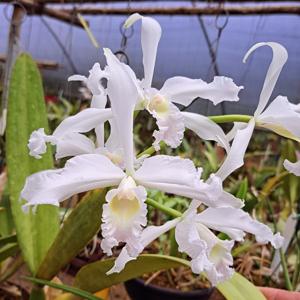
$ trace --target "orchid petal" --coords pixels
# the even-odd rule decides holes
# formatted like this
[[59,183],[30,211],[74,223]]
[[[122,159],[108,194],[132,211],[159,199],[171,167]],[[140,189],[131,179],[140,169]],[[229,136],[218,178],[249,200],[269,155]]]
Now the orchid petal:
[[[61,158],[65,156],[64,152],[66,151],[67,156],[74,154],[92,153],[94,148],[92,142],[88,142],[86,138],[81,135],[74,133],[82,133],[87,132],[93,129],[98,125],[112,118],[112,113],[111,109],[106,109],[88,108],[71,117],[64,119],[51,135],[45,135],[43,128],[33,132],[29,140],[28,147],[32,156],[39,158],[41,154],[45,153],[46,149],[46,142],[49,142],[54,145],[57,145],[57,158]],[[75,139],[72,143],[72,136],[78,141],[79,145],[76,145]],[[74,148],[72,151],[72,144]]]
[[177,107],[171,103],[169,107],[168,113],[164,115],[159,114],[154,111],[151,112],[154,118],[156,118],[156,123],[159,129],[154,131],[153,135],[155,139],[153,146],[157,152],[160,148],[159,144],[163,141],[169,146],[173,148],[177,148],[181,144],[185,129],[183,116]]
[[121,169],[117,167],[105,156],[97,154],[87,154],[83,155],[77,156],[68,160],[64,168],[55,170],[42,171],[29,176],[26,180],[23,190],[21,192],[21,198],[25,199],[28,203],[25,205],[50,204],[56,205],[60,202],[75,194],[98,188],[100,188],[117,185],[125,175]]
[[103,50],[107,60],[108,68],[108,76],[107,91],[109,95],[112,109],[121,145],[124,150],[125,157],[124,159],[127,170],[129,173],[133,173],[134,152],[133,145],[133,114],[135,106],[139,99],[139,95],[137,87],[137,81],[133,72],[130,67],[120,62],[114,54],[107,48]]
[[71,75],[68,79],[68,81],[80,81],[85,82],[87,81],[87,77],[82,75]]
[[272,61],[267,72],[262,90],[260,96],[259,102],[256,110],[254,114],[255,117],[259,116],[265,108],[269,100],[274,88],[282,69],[286,62],[288,57],[288,54],[285,48],[281,45],[277,43],[273,42],[262,42],[254,45],[250,48],[244,57],[243,62],[245,63],[249,56],[258,48],[263,46],[267,46],[271,47],[273,54]]
[[134,181],[131,177],[125,177],[122,181],[117,189],[113,189],[108,192],[106,196],[106,202],[103,206],[102,223],[101,227],[103,239],[101,243],[101,247],[106,254],[112,255],[112,248],[121,242],[125,242],[129,253],[140,253],[143,248],[140,242],[141,235],[143,226],[147,225],[147,208],[145,201],[147,197],[147,193],[144,187],[136,185]]
[[[98,95],[93,95],[91,103],[91,108],[105,109],[107,102],[107,95],[105,94],[102,94]],[[104,124],[101,124],[96,127],[95,128],[95,129],[97,144],[98,147],[103,147],[104,145]]]
[[177,76],[171,78],[166,81],[160,91],[160,95],[161,94],[169,99],[173,102],[188,106],[194,99],[198,97],[212,101],[214,105],[224,101],[239,101],[238,93],[244,87],[235,85],[232,79],[227,77],[219,76],[214,77],[214,81],[210,83],[206,83],[206,82],[200,79],[189,79],[191,78]]
[[46,143],[46,141],[49,141],[48,137],[45,133],[44,128],[39,128],[39,129],[32,132],[30,138],[29,137],[28,147],[30,151],[30,153],[29,154],[37,159],[39,159],[43,156],[40,155],[46,153],[47,148]]
[[233,140],[236,135],[238,130],[241,130],[246,128],[248,124],[248,123],[239,122],[235,122],[234,121],[233,126],[230,131],[226,134],[226,138],[227,142],[229,142]]
[[296,112],[291,104],[286,97],[278,96],[270,104],[261,115],[260,114],[256,119],[259,126],[272,130],[280,135],[287,136],[289,137],[294,136],[299,139],[300,137],[300,114]]
[[61,137],[70,132],[78,132],[82,133],[87,132],[93,129],[98,125],[112,118],[112,113],[111,109],[107,109],[87,108],[75,115],[67,118],[63,120],[53,133],[53,135],[57,138]]
[[196,210],[187,216],[176,226],[175,233],[175,238],[179,246],[179,251],[187,253],[192,258],[191,265],[192,271],[197,274],[204,272],[213,285],[217,284],[228,279],[232,276],[233,270],[229,267],[234,263],[230,252],[233,246],[233,241],[223,241],[219,239],[204,225],[196,221]]
[[87,86],[93,95],[99,95],[104,93],[104,89],[102,85],[101,84],[101,79],[105,77],[106,77],[106,72],[102,71],[99,63],[95,63],[92,68],[89,72],[89,76],[87,77],[80,75],[73,75],[68,78],[68,81],[83,81]]
[[255,121],[252,119],[245,128],[237,130],[237,132],[232,144],[229,152],[225,160],[218,171],[216,172],[216,176],[217,176],[224,180],[234,171],[240,167],[244,164],[244,156],[252,135],[253,131],[255,127]]
[[229,235],[233,239],[239,241],[243,240],[243,232],[247,232],[255,235],[258,242],[265,244],[269,242],[276,248],[281,247],[283,239],[278,233],[274,235],[268,226],[255,220],[247,213],[240,209],[236,209],[231,207],[221,207],[219,208],[208,208],[199,214],[195,218],[197,222],[200,222],[211,229],[223,232]]
[[214,122],[209,119],[209,118],[199,114],[187,112],[181,112],[184,117],[184,121],[185,127],[191,130],[197,134],[201,139],[207,140],[211,140],[215,141],[228,152],[230,147],[224,132],[221,127]]
[[157,155],[146,159],[145,159],[141,167],[135,172],[135,180],[145,187],[152,189],[156,189],[165,192],[198,200],[208,205],[218,205],[218,198],[222,193],[222,187],[220,179],[212,176],[208,182],[210,183],[203,182],[200,178],[199,170],[196,169],[192,161],[188,159],[183,159],[179,157],[174,157],[163,155]]
[[134,256],[129,254],[127,246],[123,247],[120,254],[119,255],[115,261],[114,265],[106,274],[108,275],[114,273],[118,273],[122,271],[127,263],[128,262],[132,260],[135,260],[145,247],[156,239],[160,236],[168,231],[177,225],[177,224],[180,220],[179,218],[168,221],[164,224],[160,226],[149,226],[144,229],[141,235],[140,241],[141,243],[141,247],[140,251],[136,252]]
[[74,156],[84,154],[91,154],[95,152],[95,145],[93,141],[87,137],[81,134],[77,133],[68,133],[61,139],[57,140],[56,145],[56,151],[55,158],[58,159],[70,156]]
[[300,176],[300,161],[294,162],[296,163],[290,162],[290,161],[286,159],[283,164],[286,170],[293,174],[297,176]]
[[141,42],[142,46],[143,56],[144,76],[143,87],[150,88],[151,86],[153,76],[158,45],[161,37],[161,28],[158,22],[154,19],[150,17],[144,17],[137,13],[136,13],[128,17],[125,23],[124,27],[127,28],[133,25],[137,21],[141,19],[142,23],[141,34]]

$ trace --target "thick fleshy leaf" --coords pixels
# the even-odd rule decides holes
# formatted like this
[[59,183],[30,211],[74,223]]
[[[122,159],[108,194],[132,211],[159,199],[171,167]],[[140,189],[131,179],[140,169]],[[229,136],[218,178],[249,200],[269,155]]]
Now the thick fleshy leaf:
[[300,176],[300,161],[298,161],[294,163],[290,162],[289,160],[285,160],[284,162],[284,166],[286,170],[287,170],[291,173],[297,176]]
[[216,172],[216,176],[224,180],[234,171],[240,167],[244,164],[244,156],[251,138],[253,131],[255,127],[255,122],[252,118],[244,129],[238,129],[234,139],[232,143],[231,148],[225,160],[222,164],[218,171]]
[[225,134],[221,127],[207,117],[199,114],[187,112],[181,112],[184,117],[184,123],[186,127],[194,132],[202,139],[207,140],[211,140],[215,141],[228,152],[230,147],[225,135]]
[[300,114],[294,111],[294,110],[287,98],[282,96],[278,96],[275,100],[273,100],[263,113],[256,118],[258,125],[262,127],[267,128],[274,131],[280,135],[286,136],[288,132],[288,136],[294,136],[300,140]]
[[217,284],[217,289],[222,293],[227,300],[238,300],[266,300],[266,299],[260,291],[260,290],[244,277],[238,273],[234,273],[234,274],[231,278],[231,279],[218,285]]
[[133,115],[135,106],[139,99],[139,91],[137,86],[138,84],[135,75],[130,67],[120,62],[110,49],[106,48],[104,51],[108,66],[108,77],[107,90],[111,103],[112,110],[120,141],[124,150],[125,159],[124,159],[127,170],[130,174],[134,172],[133,166],[134,164],[133,135]]
[[212,101],[214,105],[224,101],[239,101],[238,93],[244,87],[235,85],[232,79],[227,77],[219,76],[214,77],[214,81],[210,83],[206,83],[206,82],[200,79],[189,79],[191,78],[177,76],[171,78],[166,81],[160,91],[160,94],[166,97],[171,101],[177,103],[187,106],[196,98],[198,97]]
[[19,247],[17,243],[9,243],[4,246],[0,248],[0,262],[4,261],[6,259],[11,256],[15,255],[19,250]]
[[95,190],[86,194],[77,206],[73,209],[71,213],[64,222],[55,240],[51,246],[40,266],[37,273],[38,278],[50,280],[81,251],[96,234],[100,228],[101,222],[102,206],[105,200],[105,190]]
[[52,167],[53,163],[50,149],[41,160],[36,160],[28,155],[27,142],[31,132],[37,128],[43,127],[47,129],[47,117],[40,73],[35,63],[28,54],[22,54],[17,60],[13,70],[9,88],[8,111],[6,138],[6,158],[8,173],[8,187],[10,195],[11,207],[19,243],[23,257],[31,272],[35,273],[40,263],[54,239],[59,229],[59,225],[58,212],[57,208],[47,206],[39,207],[35,214],[24,214],[21,208],[20,193],[27,176],[35,172]]
[[145,254],[140,256],[135,260],[129,262],[126,267],[122,272],[109,275],[106,275],[107,271],[111,269],[114,264],[115,259],[109,259],[89,264],[80,269],[75,278],[74,286],[92,293],[122,282],[124,282],[130,279],[138,277],[146,273],[153,272],[160,270],[174,268],[182,266],[190,266],[189,262],[183,259],[173,257],[169,256],[148,254]]
[[134,24],[136,21],[141,19],[142,23],[141,34],[141,40],[143,55],[144,76],[143,87],[145,88],[149,88],[151,87],[154,70],[157,52],[158,45],[161,37],[161,28],[158,22],[154,19],[150,17],[144,17],[137,13],[135,13],[128,18],[125,23],[124,27],[127,28]]
[[27,177],[25,185],[20,196],[28,202],[26,205],[48,204],[57,205],[62,201],[75,194],[98,188],[101,188],[118,185],[125,175],[123,171],[117,167],[105,156],[98,154],[84,154],[68,160],[64,168],[55,170],[51,170],[39,172]]
[[245,63],[249,56],[257,49],[263,46],[267,46],[271,47],[273,54],[272,61],[267,72],[262,90],[260,96],[259,102],[256,110],[254,114],[255,117],[259,116],[262,112],[266,106],[269,100],[274,88],[282,69],[285,64],[287,60],[288,56],[286,49],[281,45],[277,43],[273,42],[262,42],[254,45],[250,48],[244,57],[243,62]]
[[[44,285],[67,292],[71,293],[81,298],[81,299],[94,300],[102,300],[102,299],[91,294],[83,290],[69,286],[61,284],[58,284],[54,282],[40,279],[31,277],[25,277],[25,279],[30,281],[39,285]],[[33,298],[31,299],[44,299],[44,297],[40,298],[31,297]]]
[[250,233],[256,236],[257,241],[261,243],[266,243],[270,242],[276,248],[282,247],[283,238],[278,234],[273,235],[273,234],[270,228],[254,219],[247,213],[242,210],[229,207],[222,207],[220,208],[208,208],[204,210],[204,211],[197,215],[196,220],[200,222],[210,228],[219,231],[223,232],[230,236],[233,239],[239,241],[243,240],[244,232]]

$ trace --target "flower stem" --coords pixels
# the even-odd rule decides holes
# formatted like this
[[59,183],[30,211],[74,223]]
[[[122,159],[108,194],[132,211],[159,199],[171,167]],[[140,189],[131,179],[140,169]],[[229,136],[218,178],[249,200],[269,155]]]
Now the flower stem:
[[145,202],[149,205],[160,210],[169,215],[175,218],[181,217],[182,215],[183,214],[174,209],[167,207],[162,204],[161,204],[154,200],[149,198],[147,198]]
[[209,116],[207,117],[216,123],[220,123],[237,122],[243,122],[248,123],[253,116],[247,115],[243,115],[234,114],[230,115],[223,115]]
[[[289,274],[287,263],[284,252],[283,252],[282,248],[279,249],[279,251],[281,263],[283,271],[284,279],[285,279],[285,283],[287,290],[292,291],[293,291],[293,287]],[[273,208],[271,204],[267,198],[266,201],[270,213],[273,220],[273,225],[276,233],[278,231],[276,222],[275,220]]]

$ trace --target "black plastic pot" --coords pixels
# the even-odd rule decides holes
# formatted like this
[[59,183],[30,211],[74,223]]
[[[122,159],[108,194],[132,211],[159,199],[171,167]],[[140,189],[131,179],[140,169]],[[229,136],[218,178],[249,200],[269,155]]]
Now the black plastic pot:
[[164,288],[157,286],[149,284],[145,285],[144,281],[140,279],[133,279],[125,282],[125,286],[128,293],[132,300],[183,300],[181,299],[188,300],[208,300],[214,289],[213,288],[207,289],[201,289],[189,292],[183,292],[168,288]]

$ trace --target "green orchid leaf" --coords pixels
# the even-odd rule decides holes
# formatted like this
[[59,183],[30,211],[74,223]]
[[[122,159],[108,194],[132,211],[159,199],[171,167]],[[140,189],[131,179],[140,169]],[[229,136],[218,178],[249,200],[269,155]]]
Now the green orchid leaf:
[[0,239],[0,247],[4,246],[9,243],[17,243],[17,238],[15,234],[1,238]]
[[4,261],[7,258],[16,254],[19,250],[18,244],[14,243],[10,243],[0,248],[0,262]]
[[102,299],[91,294],[87,292],[80,289],[76,288],[61,284],[58,284],[50,281],[44,280],[39,279],[30,277],[24,277],[24,279],[25,279],[39,285],[46,285],[51,287],[57,289],[74,294],[74,295],[84,298],[82,299],[93,300],[102,300]]
[[[283,181],[283,186],[285,193],[289,198],[290,202],[290,210],[294,205],[298,199],[299,182],[299,178],[293,174],[290,173]],[[297,160],[296,154],[296,150],[294,142],[290,140],[287,140],[284,145],[281,155],[281,160],[280,158],[281,165],[280,165],[283,171],[284,169],[282,164],[285,159],[287,159],[292,162],[296,162]]]
[[[170,256],[149,254],[145,254],[140,256],[135,260],[131,261],[127,264],[125,269],[119,273],[108,275],[105,273],[114,265],[114,259],[109,259],[92,263],[83,267],[77,274],[75,278],[74,286],[92,293],[107,288],[111,286],[140,276],[146,273],[183,266],[189,267],[190,263],[183,259]],[[257,287],[256,287],[240,274],[235,273],[233,277],[228,281],[217,286],[217,289],[225,296],[227,300],[266,300]]]
[[260,291],[260,290],[244,277],[241,275],[237,273],[235,273],[230,280],[227,281],[218,285],[217,288],[222,295],[228,300],[267,300],[264,296]]
[[8,189],[10,197],[11,209],[16,229],[18,240],[24,259],[33,275],[39,266],[49,247],[52,243],[59,229],[58,208],[48,205],[41,205],[37,208],[36,213],[30,212],[26,214],[22,211],[22,205],[25,202],[20,201],[20,192],[24,185],[26,177],[35,172],[53,167],[53,161],[50,149],[38,160],[29,156],[27,145],[31,132],[41,127],[48,131],[47,117],[41,78],[38,70],[36,64],[28,54],[21,54],[17,59],[12,72],[9,88],[8,108],[6,138],[6,154],[8,173]]
[[0,202],[1,207],[0,208],[0,236],[2,237],[10,235],[14,232],[14,224],[10,206],[10,201],[7,189],[6,187],[2,195]]
[[105,273],[110,270],[114,263],[114,259],[109,259],[92,263],[85,266],[78,272],[75,278],[74,286],[87,291],[93,293],[111,286],[140,276],[145,273],[154,272],[160,270],[174,268],[182,266],[189,266],[189,262],[183,259],[169,256],[159,255],[145,254],[140,256],[135,260],[131,261],[127,264],[125,269],[119,273],[108,275]]
[[98,231],[101,224],[102,206],[105,200],[105,190],[95,190],[86,194],[80,202],[66,219],[55,240],[48,252],[39,268],[37,275],[38,278],[46,279],[50,279],[58,273],[60,269],[69,263],[87,244],[95,235]]

